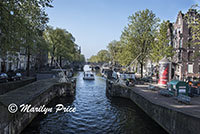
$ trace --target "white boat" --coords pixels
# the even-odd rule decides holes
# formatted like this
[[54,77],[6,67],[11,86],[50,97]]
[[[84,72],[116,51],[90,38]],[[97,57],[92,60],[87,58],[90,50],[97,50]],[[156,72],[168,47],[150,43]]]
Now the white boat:
[[83,79],[86,80],[94,80],[95,79],[94,74],[90,71],[86,71],[85,70]]

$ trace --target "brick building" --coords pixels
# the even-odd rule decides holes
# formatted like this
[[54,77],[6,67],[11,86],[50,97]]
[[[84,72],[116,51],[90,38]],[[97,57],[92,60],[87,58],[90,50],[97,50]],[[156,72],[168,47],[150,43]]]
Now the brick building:
[[179,12],[175,23],[170,23],[169,28],[170,44],[174,47],[175,53],[174,57],[172,59],[172,77],[180,80],[184,80],[188,78],[190,79],[195,77],[198,78],[200,77],[200,57],[195,55],[200,52],[199,49],[199,45],[194,45],[194,43],[192,40],[192,35],[191,28],[189,28],[188,23],[187,15],[193,18],[198,17],[200,17],[200,16],[195,9],[189,9],[187,13],[185,14],[184,15],[181,11]]

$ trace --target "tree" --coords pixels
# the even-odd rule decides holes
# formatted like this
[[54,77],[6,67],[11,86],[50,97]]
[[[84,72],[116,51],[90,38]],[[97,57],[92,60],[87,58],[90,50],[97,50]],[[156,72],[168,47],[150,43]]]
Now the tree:
[[98,63],[98,59],[96,55],[92,55],[88,60],[90,62],[94,63]]
[[[189,33],[189,38],[191,39],[189,39],[187,44],[190,45],[200,45],[200,7],[197,3],[196,5],[193,5],[186,14],[185,17],[186,20],[188,25]],[[200,56],[200,52],[199,51],[195,51],[195,52],[192,58],[195,59],[199,57]]]
[[100,50],[97,54],[98,63],[99,62],[109,62],[110,60],[110,53],[106,50]]
[[47,21],[48,23],[48,18],[46,13],[45,12],[45,7],[52,7],[50,4],[52,0],[33,0],[29,1],[21,0],[12,0],[14,1],[7,0],[3,0],[5,1],[0,1],[0,32],[0,41],[1,45],[0,49],[1,51],[0,56],[3,57],[4,62],[5,62],[5,58],[8,54],[9,53],[15,53],[20,50],[21,46],[22,47],[26,48],[27,52],[26,53],[28,58],[27,63],[27,73],[29,76],[29,70],[30,58],[31,52],[38,36],[40,36],[40,34],[45,28]]
[[85,56],[82,54],[80,54],[80,62],[84,63],[85,61]]
[[[132,60],[138,56],[139,55],[140,55],[137,59],[138,63],[140,64],[141,70],[141,77],[143,77],[143,67],[145,62],[147,58],[149,58],[151,48],[151,44],[154,43],[155,36],[158,26],[159,18],[156,18],[155,14],[151,11],[147,9],[145,10],[136,12],[136,13],[129,17],[129,23],[127,27],[125,27],[123,32],[122,33],[121,38],[121,42],[123,46],[127,46],[125,48],[125,50],[129,52],[125,52],[128,54],[127,57],[131,57]],[[130,60],[129,63],[131,62]]]
[[72,61],[80,62],[84,61],[84,55],[81,55],[80,49],[76,43],[75,45],[75,39],[72,34],[67,31],[67,30],[59,28],[53,29],[53,27],[48,27],[44,33],[44,37],[47,42],[48,42],[49,46],[48,46],[51,59],[51,66],[56,64],[57,66],[59,62],[59,64],[62,68],[62,62],[63,60],[67,60],[69,62],[74,62]]
[[111,57],[110,57],[112,61],[114,64],[119,61],[119,56],[121,45],[120,46],[120,41],[112,40],[114,41],[112,41],[108,44],[107,48],[109,52]]
[[106,50],[101,50],[96,54],[98,55],[93,55],[87,60],[90,62],[98,63],[103,62],[107,62],[108,63],[111,59],[110,53]]
[[189,14],[186,15],[186,16],[188,19],[189,28],[191,29],[192,36],[192,40],[194,41],[196,45],[200,45],[200,7],[197,3],[196,5],[193,5],[190,10],[196,9],[194,10],[196,10],[196,14],[192,16]]
[[158,64],[160,60],[164,58],[165,57],[172,57],[174,55],[173,51],[173,47],[170,45],[169,44],[170,41],[168,35],[169,22],[167,21],[163,21],[160,25],[159,32],[158,32],[154,43],[152,43],[152,47],[150,55],[151,60],[156,63]]

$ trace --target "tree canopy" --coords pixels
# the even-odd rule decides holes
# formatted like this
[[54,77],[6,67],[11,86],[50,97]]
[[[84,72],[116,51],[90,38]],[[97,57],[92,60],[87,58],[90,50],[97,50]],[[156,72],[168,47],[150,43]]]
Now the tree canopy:
[[0,48],[1,52],[1,56],[3,57],[7,54],[8,50],[10,52],[18,50],[20,46],[25,46],[30,44],[34,42],[39,35],[41,35],[41,33],[45,28],[48,21],[48,18],[46,13],[45,12],[45,7],[52,7],[50,4],[52,0],[33,0],[29,1],[23,0],[11,0],[13,1],[7,0],[2,0],[4,1],[0,1],[0,31],[0,40],[1,44]]
[[83,54],[82,56],[79,47],[75,43],[75,39],[72,34],[64,29],[48,27],[47,23],[49,19],[47,14],[44,10],[48,7],[53,7],[51,4],[53,0],[2,0],[0,3],[0,56],[4,63],[9,55],[19,53],[22,47],[25,51],[25,55],[27,56],[27,74],[29,74],[30,64],[31,55],[36,55],[43,52],[48,51],[53,55],[54,55],[52,61],[60,60],[60,65],[64,59],[72,62],[75,61],[84,61],[85,59]]
[[30,58],[31,52],[36,46],[39,36],[42,36],[42,33],[44,30],[48,21],[48,17],[46,13],[45,12],[45,8],[48,7],[52,7],[51,4],[52,0],[11,0],[2,0],[4,1],[0,1],[0,49],[0,55],[3,61],[3,66],[5,66],[5,61],[7,58],[8,54],[12,55],[17,53],[15,52],[19,52],[22,47],[26,49],[26,54],[28,58],[27,63],[27,74],[29,75],[30,62]]
[[147,58],[149,58],[150,52],[153,44],[155,40],[157,29],[159,24],[157,23],[160,21],[153,12],[147,9],[145,10],[139,11],[129,17],[129,23],[127,27],[125,27],[123,32],[122,33],[121,38],[121,42],[127,52],[125,53],[126,57],[131,57],[127,63],[130,64],[132,60],[136,58],[139,54],[139,56],[137,59],[138,62],[141,66],[141,76],[143,76],[143,66]]
[[196,12],[195,16],[190,16],[190,14],[187,14],[188,22],[189,26],[191,29],[192,36],[192,40],[194,41],[196,45],[200,45],[200,7],[197,3],[196,5],[193,5],[190,10],[191,10],[195,9],[196,11]]
[[114,64],[120,61],[119,59],[121,50],[121,46],[120,41],[119,41],[114,40],[110,42],[107,47],[109,54],[110,52],[110,57],[112,61]]
[[102,63],[107,62],[108,63],[109,62],[111,58],[110,57],[110,53],[106,50],[101,50],[96,54],[98,55],[95,55],[91,56],[88,60],[89,62]]
[[165,57],[172,57],[174,53],[173,52],[173,47],[168,43],[170,42],[168,34],[169,24],[169,22],[168,21],[164,21],[160,24],[159,28],[159,32],[158,30],[156,38],[154,42],[153,44],[152,42],[152,47],[150,55],[151,60],[156,63],[158,64],[159,61]]
[[48,42],[48,46],[49,52],[51,59],[51,65],[55,64],[56,60],[59,60],[61,66],[62,62],[63,59],[69,61],[80,61],[84,62],[84,59],[85,61],[83,54],[82,56],[78,47],[75,43],[75,39],[72,34],[67,31],[64,29],[59,28],[53,29],[53,27],[49,27],[45,30],[44,35],[44,37],[47,42]]

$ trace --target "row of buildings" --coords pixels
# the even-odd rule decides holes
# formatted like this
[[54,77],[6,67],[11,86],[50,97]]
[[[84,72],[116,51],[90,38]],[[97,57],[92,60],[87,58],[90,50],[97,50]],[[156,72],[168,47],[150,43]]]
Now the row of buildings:
[[[9,53],[4,57],[0,57],[0,72],[7,72],[11,70],[15,71],[18,70],[23,72],[24,71],[27,69],[28,59],[27,52],[25,48],[21,48],[19,51],[14,54],[9,54]],[[47,52],[42,51],[30,56],[30,64],[29,69],[34,69],[39,68],[48,64],[48,56]]]
[[[13,71],[17,71],[17,70],[21,72],[25,72],[26,69],[27,71],[28,61],[28,54],[27,56],[28,51],[26,48],[22,47],[21,47],[19,51],[14,54],[7,53],[7,55],[3,57],[0,57],[0,73],[3,72],[7,72],[11,70]],[[69,60],[65,59],[62,59],[60,63],[60,61],[61,60],[56,57],[55,56],[52,64],[52,57],[53,57],[45,48],[44,50],[40,49],[39,51],[35,52],[34,53],[30,55],[29,70],[33,70],[34,71],[38,70],[45,69],[50,66],[53,67],[59,66],[57,65],[60,64],[63,66],[61,67],[65,67],[70,64]],[[81,54],[81,48],[77,46],[76,47],[77,51],[78,49],[79,54]]]

